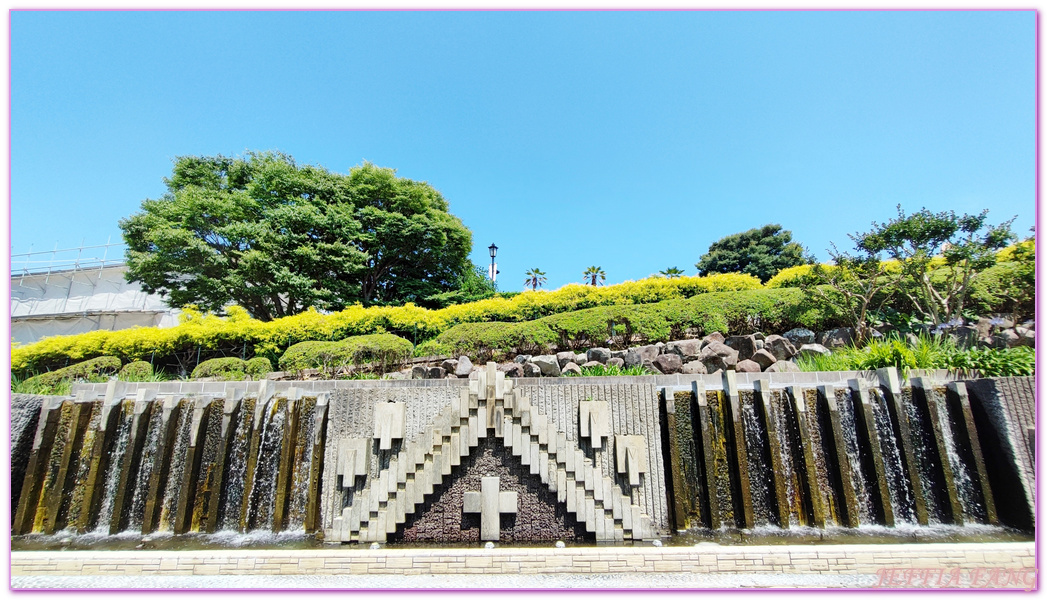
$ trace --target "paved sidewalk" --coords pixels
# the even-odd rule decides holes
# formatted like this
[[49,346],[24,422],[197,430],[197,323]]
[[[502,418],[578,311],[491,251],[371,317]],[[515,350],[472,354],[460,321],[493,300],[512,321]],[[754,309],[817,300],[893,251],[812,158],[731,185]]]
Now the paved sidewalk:
[[1004,543],[789,546],[604,547],[588,548],[401,549],[354,548],[313,550],[106,551],[12,552],[12,588],[207,588],[216,589],[275,588],[348,588],[352,589],[477,588],[535,589],[542,588],[608,588],[869,587],[1034,587],[1035,548],[1032,542]]

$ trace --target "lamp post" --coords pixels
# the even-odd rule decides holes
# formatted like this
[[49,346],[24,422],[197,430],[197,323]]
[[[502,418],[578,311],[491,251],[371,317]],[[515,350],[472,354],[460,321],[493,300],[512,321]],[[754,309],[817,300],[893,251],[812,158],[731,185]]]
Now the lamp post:
[[489,251],[491,259],[490,276],[492,282],[496,282],[496,276],[498,272],[496,268],[495,257],[497,253],[498,247],[492,243],[489,247]]

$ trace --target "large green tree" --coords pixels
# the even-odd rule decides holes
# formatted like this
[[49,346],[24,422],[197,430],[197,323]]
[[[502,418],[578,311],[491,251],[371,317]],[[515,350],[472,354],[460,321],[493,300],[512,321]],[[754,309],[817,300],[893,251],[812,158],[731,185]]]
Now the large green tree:
[[810,264],[814,262],[801,245],[792,241],[792,234],[777,224],[769,224],[762,227],[727,236],[711,244],[707,253],[702,256],[696,266],[701,275],[712,273],[748,273],[765,282],[782,269],[803,264]]
[[430,184],[397,177],[394,170],[366,163],[351,169],[348,175],[331,172],[321,167],[299,165],[288,155],[266,152],[241,157],[181,157],[176,159],[171,177],[164,180],[168,190],[162,198],[144,200],[139,212],[119,222],[127,245],[128,281],[139,281],[146,292],[163,294],[171,306],[195,305],[217,311],[230,302],[241,305],[256,318],[267,320],[293,314],[305,309],[338,310],[358,301],[367,304],[415,301],[454,288],[468,269],[472,235],[459,219],[449,213],[446,200]]

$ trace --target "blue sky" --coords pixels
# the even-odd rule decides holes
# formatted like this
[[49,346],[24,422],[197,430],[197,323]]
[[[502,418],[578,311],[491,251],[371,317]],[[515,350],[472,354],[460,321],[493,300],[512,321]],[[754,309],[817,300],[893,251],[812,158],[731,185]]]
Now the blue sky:
[[847,235],[894,216],[895,206],[976,212],[988,207],[993,224],[1016,216],[1014,231],[1027,235],[1035,214],[1035,13],[1017,12],[19,12],[11,14],[11,252],[19,253],[119,240],[118,220],[135,212],[143,199],[161,196],[175,156],[278,150],[341,173],[366,160],[435,186],[474,235],[473,261],[488,264],[487,245],[499,245],[500,289],[521,290],[525,271],[535,266],[547,272],[549,289],[580,280],[586,266],[602,266],[610,283],[641,278],[674,265],[693,275],[694,264],[717,238],[768,223],[779,223],[822,261],[831,242],[848,248]]

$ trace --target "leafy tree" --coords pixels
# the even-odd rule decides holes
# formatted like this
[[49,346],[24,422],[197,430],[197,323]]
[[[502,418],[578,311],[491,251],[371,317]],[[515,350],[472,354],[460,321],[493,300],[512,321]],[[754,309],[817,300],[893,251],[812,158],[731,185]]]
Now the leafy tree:
[[988,210],[976,215],[957,215],[953,210],[934,213],[924,208],[908,216],[898,204],[896,218],[882,224],[874,222],[872,231],[852,237],[860,250],[872,255],[886,254],[899,262],[903,279],[902,291],[917,309],[936,325],[960,319],[972,276],[996,264],[996,252],[1009,244],[1015,237],[1010,228],[1013,219],[996,226],[986,225]]
[[466,272],[472,236],[459,219],[447,212],[447,202],[429,184],[396,177],[395,171],[366,163],[340,175],[317,166],[299,166],[287,155],[269,152],[247,154],[244,158],[212,157],[181,157],[176,159],[171,177],[164,180],[168,190],[161,199],[145,199],[140,212],[119,221],[127,247],[128,281],[139,281],[147,292],[164,295],[171,306],[194,304],[214,312],[233,301],[255,317],[264,320],[295,314],[309,307],[335,311],[355,302],[370,304],[413,301],[453,288]]
[[533,268],[525,272],[526,278],[523,285],[530,285],[534,291],[535,290],[545,284],[547,280],[546,273],[537,268]]
[[856,345],[861,345],[871,337],[870,313],[884,304],[897,289],[898,273],[890,271],[877,255],[864,248],[860,248],[854,253],[840,252],[834,244],[829,252],[834,264],[828,267],[818,264],[814,265],[802,287],[809,293],[846,315],[856,332]]
[[599,266],[591,266],[583,272],[583,277],[586,279],[588,284],[593,286],[602,285],[606,278],[605,272]]
[[659,272],[663,276],[671,279],[680,277],[684,275],[684,271],[679,269],[674,266],[667,269]]
[[710,273],[748,273],[758,278],[764,283],[782,269],[803,264],[811,264],[815,261],[810,255],[806,255],[802,246],[792,240],[792,233],[776,224],[769,224],[762,227],[727,236],[711,244],[707,253],[702,256],[696,266],[701,276]]
[[495,283],[488,278],[486,268],[474,265],[469,259],[468,266],[454,290],[426,297],[420,305],[425,307],[438,309],[453,305],[477,301],[498,295]]

